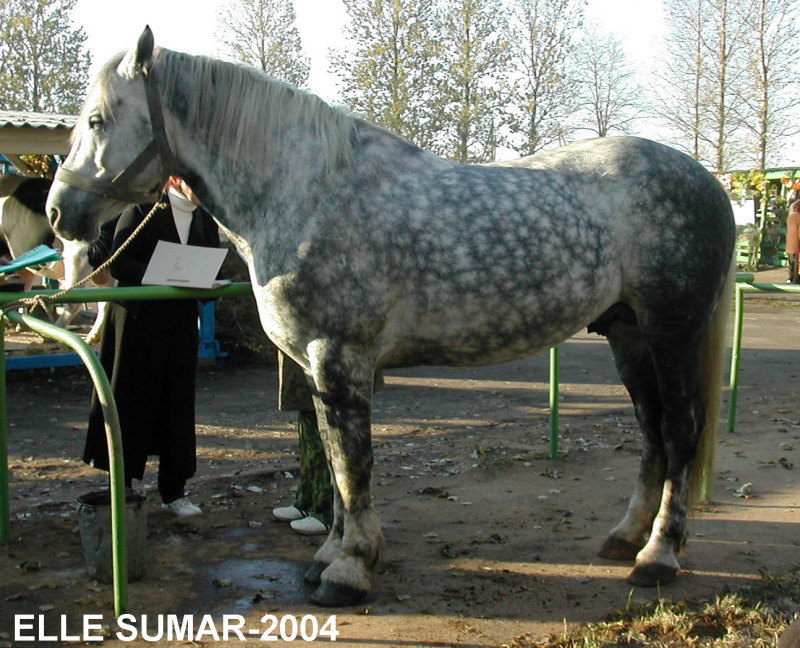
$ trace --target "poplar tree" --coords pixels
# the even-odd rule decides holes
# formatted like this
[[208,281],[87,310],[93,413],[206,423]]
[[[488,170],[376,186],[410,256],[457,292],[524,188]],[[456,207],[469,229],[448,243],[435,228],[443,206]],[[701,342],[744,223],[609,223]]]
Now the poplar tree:
[[632,123],[639,114],[639,104],[640,92],[632,70],[628,64],[620,40],[612,35],[601,37],[597,32],[590,30],[581,42],[578,59],[580,74],[577,85],[580,89],[580,106],[592,125],[589,129],[599,137],[605,137],[611,134],[629,132]]
[[667,0],[665,7],[666,20],[672,26],[666,42],[668,55],[661,70],[656,71],[656,77],[659,81],[658,85],[650,89],[653,96],[653,110],[675,133],[675,139],[672,143],[699,161],[707,161],[710,152],[702,136],[711,108],[709,77],[709,65],[705,55],[706,7],[707,0]]
[[441,115],[434,109],[438,92],[437,67],[440,48],[431,31],[437,22],[436,6],[434,0],[343,0],[350,20],[346,32],[349,48],[334,55],[331,66],[339,79],[344,102],[352,111],[400,135],[416,145],[429,149],[433,146]]
[[88,83],[88,72],[91,59],[86,47],[86,35],[83,29],[72,27],[70,17],[77,0],[0,0],[0,109],[42,112],[76,113],[83,103]]
[[561,144],[572,129],[570,116],[576,107],[577,97],[575,62],[576,52],[575,37],[583,22],[583,12],[587,0],[512,0],[511,50],[513,54],[512,64],[517,76],[507,113],[511,147],[521,155],[529,155],[556,143]]
[[707,140],[712,151],[712,167],[717,171],[723,171],[742,159],[737,147],[736,137],[741,125],[739,100],[746,70],[742,55],[745,44],[746,18],[753,5],[752,1],[734,0],[709,0],[709,8],[706,18],[709,29],[705,38],[706,54],[710,62],[710,105]]
[[661,75],[661,85],[654,90],[662,98],[657,103],[659,113],[678,133],[677,145],[717,171],[742,161],[740,139],[742,121],[741,99],[746,70],[743,53],[746,43],[747,16],[753,8],[753,0],[667,0],[665,7],[671,30],[665,70]]
[[307,83],[310,70],[309,58],[303,54],[300,35],[296,22],[296,15],[291,0],[228,0],[221,10],[217,25],[217,36],[221,43],[220,54],[236,61],[256,68],[276,78],[300,87]]
[[800,105],[800,65],[800,9],[796,0],[756,0],[754,9],[747,15],[746,45],[747,83],[742,95],[743,123],[747,133],[749,147],[756,169],[766,169],[772,156],[787,139],[800,133],[800,124],[793,113]]
[[494,160],[499,139],[498,131],[503,119],[502,107],[508,103],[508,70],[510,55],[507,17],[499,0],[454,0],[445,4],[439,28],[439,40],[442,44],[441,89],[442,114],[444,118],[442,137],[438,145],[441,153],[458,162],[484,162]]

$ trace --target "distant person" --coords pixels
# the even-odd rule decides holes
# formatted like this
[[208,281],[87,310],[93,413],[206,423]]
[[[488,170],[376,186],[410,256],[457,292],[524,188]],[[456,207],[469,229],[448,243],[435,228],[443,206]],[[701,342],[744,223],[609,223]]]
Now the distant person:
[[[195,386],[199,338],[197,301],[188,299],[111,303],[101,342],[100,359],[110,379],[119,415],[124,458],[125,486],[130,489],[133,479],[142,480],[148,456],[159,456],[158,486],[163,508],[180,517],[199,515],[202,510],[186,497],[185,484],[196,471]],[[121,287],[139,286],[158,242],[162,241],[208,247],[219,247],[219,232],[216,224],[183,180],[171,176],[164,201],[169,205],[158,209],[151,219],[111,265],[110,271]],[[95,392],[92,402],[83,461],[108,471],[108,453],[102,411]],[[132,206],[120,215],[114,236],[112,253],[117,251],[150,211],[153,205]]]
[[800,266],[798,263],[798,255],[800,255],[800,200],[795,200],[790,206],[786,226],[786,253],[788,257],[789,267],[789,275],[787,283],[794,284],[800,284]]

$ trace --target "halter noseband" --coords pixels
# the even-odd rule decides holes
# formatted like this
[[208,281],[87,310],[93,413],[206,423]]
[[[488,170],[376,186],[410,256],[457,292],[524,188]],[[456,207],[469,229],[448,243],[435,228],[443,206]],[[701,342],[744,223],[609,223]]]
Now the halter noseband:
[[[154,70],[149,66],[142,69],[153,139],[143,151],[135,158],[131,164],[111,180],[102,180],[83,175],[62,166],[56,171],[55,179],[76,188],[107,198],[113,198],[127,203],[140,204],[158,201],[162,189],[177,163],[168,143],[159,93]],[[162,175],[158,185],[148,193],[137,191],[125,185],[140,173],[156,158],[160,158],[162,166]]]

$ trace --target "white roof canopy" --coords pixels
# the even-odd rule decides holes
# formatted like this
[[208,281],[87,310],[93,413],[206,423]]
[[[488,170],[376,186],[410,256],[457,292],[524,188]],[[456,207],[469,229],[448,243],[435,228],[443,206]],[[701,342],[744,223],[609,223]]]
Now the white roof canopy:
[[77,121],[77,117],[72,115],[51,114],[17,111],[0,111],[0,153],[7,156],[30,155],[44,155],[53,154],[66,155],[69,151],[69,140],[72,129]]

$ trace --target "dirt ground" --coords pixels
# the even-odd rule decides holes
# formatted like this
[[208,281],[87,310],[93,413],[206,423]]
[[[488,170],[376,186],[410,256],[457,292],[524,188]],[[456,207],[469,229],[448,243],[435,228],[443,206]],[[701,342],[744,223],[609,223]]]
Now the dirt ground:
[[[297,485],[297,448],[293,414],[276,411],[277,377],[273,367],[201,370],[197,396],[199,468],[189,495],[204,508],[203,516],[180,522],[161,510],[154,490],[149,501],[148,561],[146,578],[130,585],[131,614],[184,614],[243,615],[248,629],[267,630],[263,615],[314,615],[321,625],[335,613],[340,645],[368,647],[507,646],[546,638],[568,626],[598,621],[630,602],[701,597],[754,581],[762,570],[782,573],[797,565],[799,552],[800,468],[800,302],[788,297],[747,297],[737,429],[719,438],[713,503],[694,513],[678,581],[657,591],[630,587],[625,580],[631,566],[595,556],[606,533],[623,516],[638,467],[639,438],[628,397],[618,381],[606,342],[597,336],[581,333],[561,347],[561,457],[548,459],[548,363],[546,355],[504,365],[474,369],[420,368],[387,372],[385,389],[376,396],[373,431],[376,460],[372,488],[387,544],[369,598],[359,607],[325,611],[308,603],[302,572],[323,539],[296,535],[269,515],[273,506],[290,504]],[[0,646],[23,645],[13,640],[15,615],[44,615],[44,636],[58,636],[62,617],[68,634],[79,633],[83,615],[102,614],[112,623],[111,588],[88,579],[77,529],[76,497],[104,485],[104,477],[79,461],[90,394],[89,380],[78,370],[9,372],[9,463],[11,474],[12,540],[0,550]],[[760,272],[759,281],[781,282],[785,271]],[[149,645],[224,645],[206,637],[194,644],[160,641]],[[152,490],[154,471],[149,468],[144,487]],[[108,646],[130,645],[118,639],[106,639]],[[36,645],[60,645],[45,639]]]

